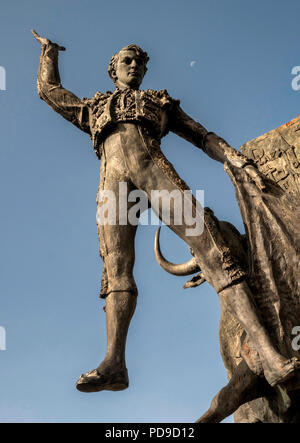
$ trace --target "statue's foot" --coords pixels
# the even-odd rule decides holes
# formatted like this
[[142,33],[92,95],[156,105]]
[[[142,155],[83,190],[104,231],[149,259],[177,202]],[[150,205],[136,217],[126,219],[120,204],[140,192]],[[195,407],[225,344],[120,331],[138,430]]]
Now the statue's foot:
[[82,374],[76,384],[77,389],[82,392],[98,392],[103,390],[118,391],[126,389],[129,385],[127,369],[124,369],[109,375],[103,375],[99,373],[97,369],[95,369],[85,374]]
[[280,368],[274,368],[270,370],[264,370],[264,374],[269,384],[273,387],[281,384],[294,377],[299,374],[300,370],[300,361],[296,357],[292,357],[294,358],[287,359],[283,362]]

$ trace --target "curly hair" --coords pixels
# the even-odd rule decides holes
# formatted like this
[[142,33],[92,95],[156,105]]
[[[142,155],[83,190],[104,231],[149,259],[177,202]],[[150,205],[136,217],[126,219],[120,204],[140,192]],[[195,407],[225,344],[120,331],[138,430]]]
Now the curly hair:
[[108,73],[116,86],[117,77],[116,72],[116,66],[119,56],[119,55],[122,51],[131,50],[133,51],[143,60],[144,64],[144,71],[145,69],[144,75],[147,71],[147,69],[146,65],[149,60],[148,54],[142,50],[139,46],[134,44],[131,44],[124,47],[117,53],[113,55],[110,61],[108,68]]

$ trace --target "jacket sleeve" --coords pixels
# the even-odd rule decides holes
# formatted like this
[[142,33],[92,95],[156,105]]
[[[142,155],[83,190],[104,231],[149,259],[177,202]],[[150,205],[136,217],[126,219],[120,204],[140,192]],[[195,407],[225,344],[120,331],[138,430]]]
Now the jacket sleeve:
[[91,133],[90,129],[89,118],[90,110],[87,102],[81,100],[72,93],[62,87],[58,67],[58,49],[57,45],[53,43],[50,43],[42,46],[39,69],[38,73],[37,86],[39,96],[53,109],[80,129],[89,134]]
[[178,101],[174,101],[174,106],[173,106],[169,116],[169,129],[181,137],[190,142],[202,150],[213,159],[223,163],[228,162],[233,165],[239,167],[243,167],[250,164],[254,164],[247,157],[232,147],[223,139],[214,133],[213,132],[209,132],[199,123],[195,121],[184,112],[179,105]]

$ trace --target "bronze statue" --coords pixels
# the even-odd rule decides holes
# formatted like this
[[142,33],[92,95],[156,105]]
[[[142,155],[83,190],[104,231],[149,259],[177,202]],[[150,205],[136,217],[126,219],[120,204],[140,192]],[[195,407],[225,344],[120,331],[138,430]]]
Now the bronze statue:
[[[300,165],[300,138],[299,134],[300,116],[290,122],[243,145],[241,151],[254,160],[264,175],[265,190],[261,191],[244,177],[244,170],[226,166],[226,169],[232,179],[243,218],[246,234],[242,236],[234,226],[227,222],[219,221],[219,228],[230,246],[236,253],[239,261],[247,271],[247,281],[251,288],[255,304],[261,315],[262,320],[276,347],[282,354],[291,357],[300,357],[300,347],[295,345],[294,335],[300,320],[300,208],[299,204],[300,178],[298,170]],[[263,369],[256,346],[238,321],[221,301],[220,341],[221,354],[228,376],[229,382],[214,398],[209,409],[197,422],[202,423],[216,423],[233,413],[236,422],[253,423],[300,423],[300,372],[282,385],[272,388],[264,377]],[[160,250],[158,229],[155,238],[155,252],[158,263],[170,274],[183,275],[182,265],[175,265],[165,259]],[[200,273],[185,284],[185,288],[196,287],[205,282],[204,274]]]
[[[42,50],[37,84],[39,96],[57,112],[91,137],[96,154],[101,161],[101,180],[99,190],[112,190],[118,195],[120,182],[127,182],[128,190],[139,189],[145,191],[151,204],[150,194],[153,189],[184,192],[189,189],[160,150],[160,139],[171,131],[192,143],[214,159],[240,171],[261,191],[265,186],[262,175],[251,160],[230,146],[221,138],[190,118],[181,108],[178,101],[170,97],[166,90],[157,91],[139,89],[147,69],[148,55],[136,45],[128,45],[112,57],[109,65],[108,72],[116,87],[115,92],[97,93],[90,99],[80,99],[62,87],[58,69],[58,52],[65,49],[32,31],[34,36],[42,46]],[[205,279],[216,289],[222,304],[240,323],[255,346],[261,362],[264,377],[271,386],[281,385],[298,371],[300,363],[296,357],[287,358],[276,350],[269,334],[260,318],[260,314],[255,305],[253,295],[247,281],[247,272],[230,246],[211,210],[204,209],[204,232],[197,236],[186,236],[186,224],[178,225],[174,222],[174,214],[171,214],[170,228],[190,246],[195,258],[186,268],[201,269]],[[136,228],[129,223],[112,225],[99,225],[100,253],[104,263],[101,291],[101,297],[105,299],[105,306],[107,330],[107,350],[104,360],[97,368],[81,376],[76,385],[77,389],[84,392],[92,392],[104,390],[121,390],[127,388],[129,383],[125,361],[125,350],[127,331],[136,306],[137,290],[132,273],[134,262],[134,240]],[[194,214],[201,216],[197,203],[193,200]],[[161,207],[157,215],[164,221],[163,212]]]

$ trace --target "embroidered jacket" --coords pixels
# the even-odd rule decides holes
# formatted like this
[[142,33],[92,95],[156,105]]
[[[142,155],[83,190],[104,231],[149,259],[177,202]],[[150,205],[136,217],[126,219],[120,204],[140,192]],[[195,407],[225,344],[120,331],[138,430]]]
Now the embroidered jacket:
[[168,131],[168,117],[174,105],[177,101],[172,99],[169,95],[166,90],[157,91],[153,90],[134,90],[129,88],[124,90],[120,90],[116,89],[114,93],[108,92],[105,94],[97,92],[92,99],[82,99],[89,108],[89,119],[91,135],[96,152],[99,153],[99,147],[107,134],[113,129],[116,123],[121,122],[135,122],[143,127],[147,128],[152,137],[159,141]]
[[81,100],[61,85],[58,67],[58,52],[57,45],[50,43],[41,47],[42,49],[37,84],[40,97],[65,118],[91,136],[96,155],[101,159],[101,145],[105,138],[118,122],[134,122],[139,125],[144,132],[159,144],[162,137],[172,131],[206,152],[210,157],[223,163],[228,162],[236,166],[244,166],[251,163],[249,159],[226,143],[222,138],[213,133],[208,131],[199,123],[190,118],[181,108],[178,100],[172,99],[166,90],[157,91],[153,90],[139,90],[127,89],[104,93],[98,92],[90,99],[85,98]]

